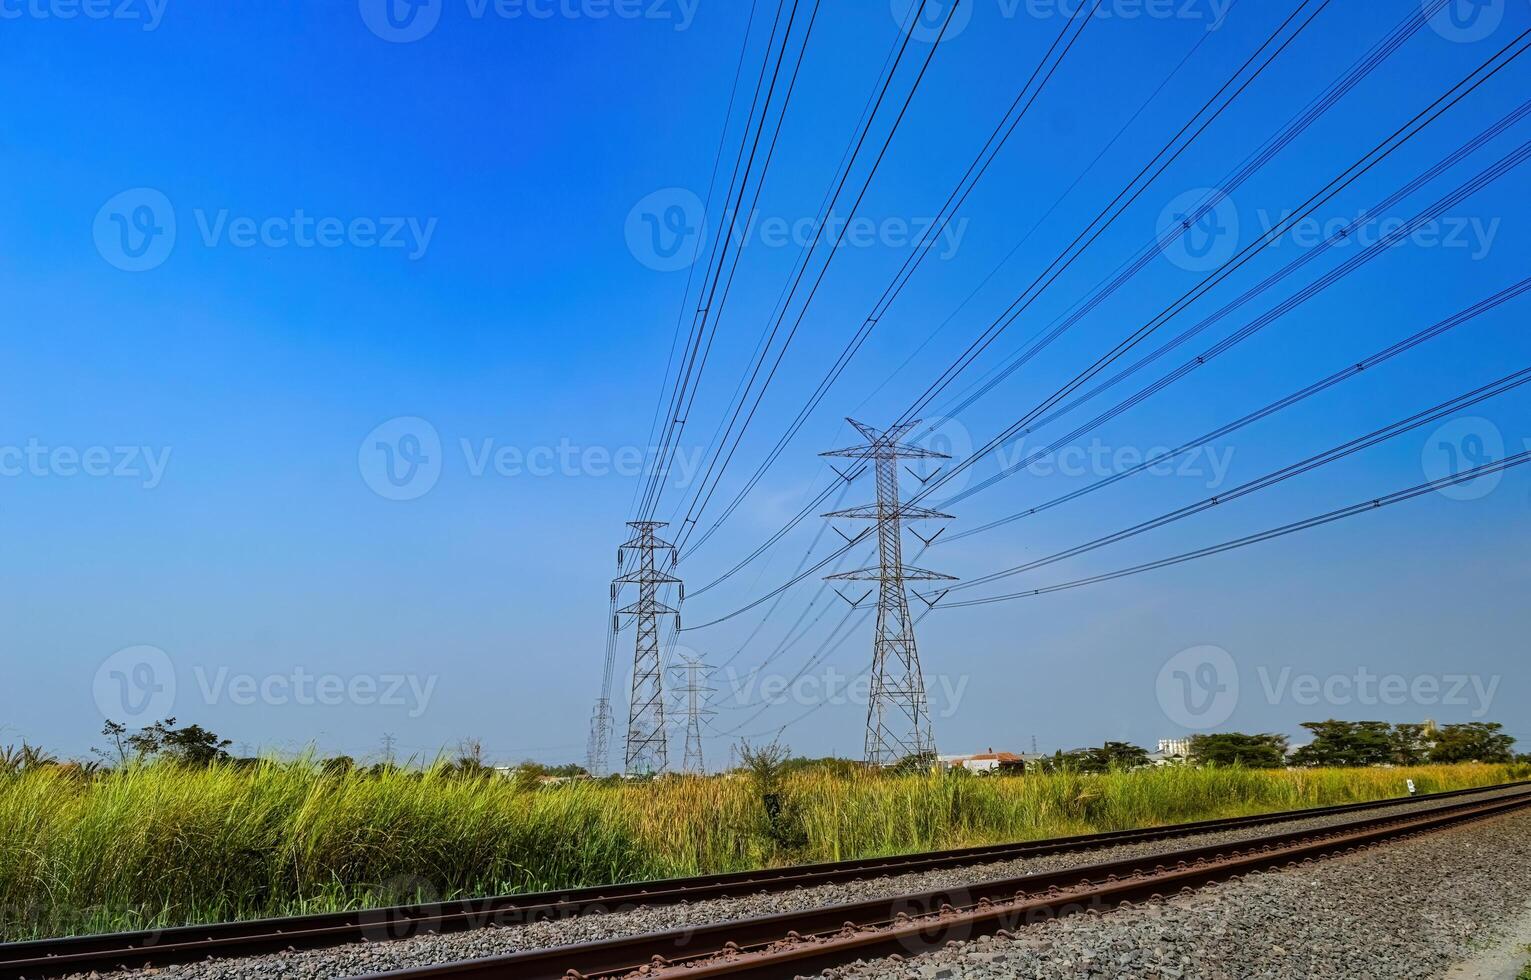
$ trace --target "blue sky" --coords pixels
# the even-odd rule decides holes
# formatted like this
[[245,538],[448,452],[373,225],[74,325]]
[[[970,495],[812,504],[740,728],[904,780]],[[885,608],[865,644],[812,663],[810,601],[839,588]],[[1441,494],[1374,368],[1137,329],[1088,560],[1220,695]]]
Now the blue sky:
[[[389,21],[381,3],[3,2],[0,260],[8,382],[0,391],[0,523],[6,543],[0,742],[32,740],[72,755],[87,752],[106,712],[138,725],[164,710],[253,747],[375,755],[386,731],[410,754],[478,738],[495,759],[581,759],[604,652],[608,586],[637,483],[626,464],[645,449],[689,275],[643,244],[674,203],[705,199],[750,7],[743,3],[441,0]],[[930,614],[919,632],[942,749],[1058,747],[1184,735],[1175,657],[1207,646],[1225,650],[1239,686],[1220,727],[1289,732],[1316,718],[1499,720],[1530,742],[1524,645],[1531,476],[1522,471],[1215,558],[1064,593]],[[1285,18],[1295,4],[1106,1],[937,246],[786,453],[679,572],[695,590],[753,550],[832,479],[816,453],[852,443],[846,414],[880,425],[904,410]],[[1526,275],[1525,169],[1512,171],[1247,341],[1081,440],[1087,456],[1051,461],[953,505],[952,533],[1044,501],[1267,404],[1484,298]],[[1058,4],[973,0],[939,47],[858,213],[870,222],[866,243],[840,248],[702,524],[709,525],[781,434],[905,259],[900,229],[935,215],[1062,25]],[[1525,297],[1222,441],[1174,475],[1142,475],[1032,518],[932,549],[919,562],[967,579],[1044,556],[1240,484],[1528,366]],[[886,0],[857,0],[820,9],[681,449],[681,472],[701,456],[745,375],[799,251],[790,227],[815,216],[901,26]],[[965,387],[1004,363],[1147,244],[1184,195],[1219,182],[1415,8],[1414,0],[1332,4],[933,407],[938,417]],[[1228,244],[1246,245],[1531,24],[1526,0],[1455,1],[1230,196]],[[1463,463],[1526,450],[1528,391],[1521,388],[1318,471],[1133,540],[962,595],[1044,587],[1250,533],[1423,482]],[[721,761],[733,732],[784,739],[800,752],[859,754],[865,708],[818,692],[866,671],[872,636],[865,621],[806,674],[819,682],[761,710],[758,682],[808,665],[845,612],[810,579],[768,606],[680,636],[680,646],[739,671],[721,675],[709,754]],[[1518,59],[1157,334],[1171,337],[1357,216],[1521,105],[1531,68]],[[1159,255],[1039,356],[940,428],[957,456],[986,441],[1199,281],[1203,273]],[[686,624],[733,613],[839,543],[814,517],[737,575],[684,605]],[[1204,350],[1365,245],[1357,241],[1326,254],[1114,393],[1118,398]],[[1531,138],[1520,120],[1379,217],[1411,217]],[[762,0],[744,65],[758,72],[771,5]],[[1365,701],[1366,676],[1401,678],[1409,694]],[[685,508],[695,484],[667,485],[660,516]],[[1084,407],[1028,438],[1036,446],[1089,416]],[[913,76],[902,72],[874,129],[880,134]],[[380,442],[400,474],[424,458],[424,476],[395,487]],[[1291,683],[1309,675],[1329,692],[1306,704]]]

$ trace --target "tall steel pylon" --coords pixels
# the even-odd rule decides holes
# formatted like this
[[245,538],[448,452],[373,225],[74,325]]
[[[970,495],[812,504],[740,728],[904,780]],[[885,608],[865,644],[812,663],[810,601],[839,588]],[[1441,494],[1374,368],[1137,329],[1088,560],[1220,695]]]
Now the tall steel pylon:
[[613,588],[609,613],[613,624],[607,636],[603,667],[603,679],[601,689],[592,712],[587,747],[587,759],[586,768],[590,775],[598,777],[606,775],[609,767],[610,738],[614,725],[614,719],[611,709],[611,699],[614,674],[617,631],[616,612],[616,589]]
[[[902,564],[902,531],[905,521],[950,518],[947,514],[901,502],[898,469],[902,459],[944,459],[950,456],[899,441],[920,422],[906,422],[882,431],[853,420],[847,419],[867,440],[865,445],[827,452],[823,456],[871,460],[876,475],[877,503],[834,511],[824,517],[876,521],[879,565],[825,577],[829,580],[878,582],[878,604],[864,757],[869,764],[887,766],[904,759],[934,755],[935,745],[926,693],[908,602],[907,581],[952,581],[955,577]],[[851,603],[855,606],[870,596],[870,592]]]
[[637,567],[613,580],[612,593],[614,600],[624,583],[638,585],[638,599],[634,602],[615,611],[614,630],[619,624],[618,616],[633,616],[636,626],[635,653],[629,704],[629,715],[624,772],[630,776],[662,772],[668,767],[667,736],[663,695],[662,658],[660,649],[658,620],[661,615],[674,615],[679,629],[679,612],[658,600],[658,589],[665,584],[681,585],[680,580],[662,570],[655,554],[666,550],[669,554],[666,566],[674,568],[675,546],[656,537],[655,530],[667,526],[663,521],[628,521],[635,534],[618,549],[618,571],[625,566],[627,552],[632,551],[638,555]]
[[707,706],[705,698],[716,690],[707,684],[712,667],[696,659],[688,658],[674,668],[685,673],[685,683],[679,689],[687,722],[685,746],[682,768],[683,773],[705,774],[702,739],[702,725],[705,718],[716,714],[715,710]]

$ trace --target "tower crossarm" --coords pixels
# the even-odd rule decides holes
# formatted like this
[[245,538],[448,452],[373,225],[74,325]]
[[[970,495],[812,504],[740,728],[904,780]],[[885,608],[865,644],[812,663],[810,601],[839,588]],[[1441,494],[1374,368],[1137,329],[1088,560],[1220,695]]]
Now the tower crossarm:
[[905,565],[896,570],[890,570],[880,567],[871,567],[825,576],[826,580],[865,581],[880,581],[892,571],[896,571],[899,578],[908,581],[957,581],[956,577],[942,573]]
[[826,518],[836,518],[866,520],[879,520],[894,516],[902,520],[947,519],[954,519],[952,515],[916,505],[899,505],[896,514],[890,514],[881,510],[881,505],[866,504],[831,512],[821,515]]

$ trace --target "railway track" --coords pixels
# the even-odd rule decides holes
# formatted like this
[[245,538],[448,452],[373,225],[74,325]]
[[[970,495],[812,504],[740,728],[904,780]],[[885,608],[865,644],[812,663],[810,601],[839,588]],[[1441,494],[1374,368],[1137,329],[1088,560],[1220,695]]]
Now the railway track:
[[362,980],[678,980],[682,978],[777,978],[810,975],[862,959],[914,955],[962,941],[1065,915],[1105,911],[1256,872],[1284,868],[1531,807],[1531,791],[1503,798],[1444,803],[1425,811],[1367,816],[1335,826],[1267,835],[1230,845],[1213,845],[1047,873],[723,923],[699,929],[684,929],[402,970],[356,978]]
[[358,911],[5,944],[0,944],[0,980],[48,977],[198,961],[210,957],[235,957],[297,949],[310,949],[573,917],[580,915],[778,891],[838,882],[1007,861],[1262,826],[1273,826],[1320,817],[1371,813],[1409,804],[1436,802],[1460,806],[1474,805],[1472,797],[1531,785],[1529,781],[1438,794],[1030,842],[694,877]]

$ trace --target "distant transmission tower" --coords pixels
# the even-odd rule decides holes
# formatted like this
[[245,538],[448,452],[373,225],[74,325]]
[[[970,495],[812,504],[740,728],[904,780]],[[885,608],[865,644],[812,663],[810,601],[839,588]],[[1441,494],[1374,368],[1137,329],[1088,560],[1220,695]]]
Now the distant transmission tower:
[[695,774],[705,774],[702,740],[702,725],[705,718],[715,715],[716,711],[707,706],[706,696],[712,694],[715,689],[707,685],[712,667],[695,659],[689,658],[675,668],[685,673],[685,683],[678,693],[682,696],[687,723],[684,757],[682,771]]
[[[935,747],[925,687],[908,604],[907,581],[952,581],[954,577],[902,564],[902,525],[908,520],[949,519],[950,515],[901,502],[898,471],[901,459],[945,459],[949,456],[899,441],[920,422],[905,422],[884,431],[847,419],[867,439],[866,445],[822,453],[826,456],[872,460],[876,478],[877,503],[831,512],[824,517],[876,521],[879,552],[878,566],[827,576],[829,580],[875,581],[879,583],[876,628],[864,757],[869,764],[886,766],[907,758],[934,755]],[[870,595],[870,591],[851,605],[858,605]]]
[[609,697],[599,697],[591,715],[590,730],[587,742],[587,754],[586,771],[593,777],[606,776],[609,759],[609,738],[613,723]]
[[660,570],[656,552],[669,551],[667,566],[674,567],[675,546],[656,537],[656,529],[666,526],[664,522],[637,521],[628,523],[635,533],[618,551],[618,567],[620,572],[630,551],[638,555],[637,568],[613,580],[612,591],[614,598],[625,583],[638,585],[638,599],[634,602],[617,610],[617,616],[633,616],[636,626],[636,642],[629,705],[629,716],[624,770],[629,776],[663,772],[668,766],[667,744],[658,620],[661,615],[674,615],[679,628],[679,612],[659,601],[658,590],[663,585],[680,585],[680,580]]
[[616,590],[613,589],[610,612],[612,624],[607,636],[602,685],[592,713],[587,744],[587,772],[596,777],[607,775],[609,767],[610,738],[614,725],[614,717],[611,710],[611,698],[614,674],[617,632],[616,611]]

